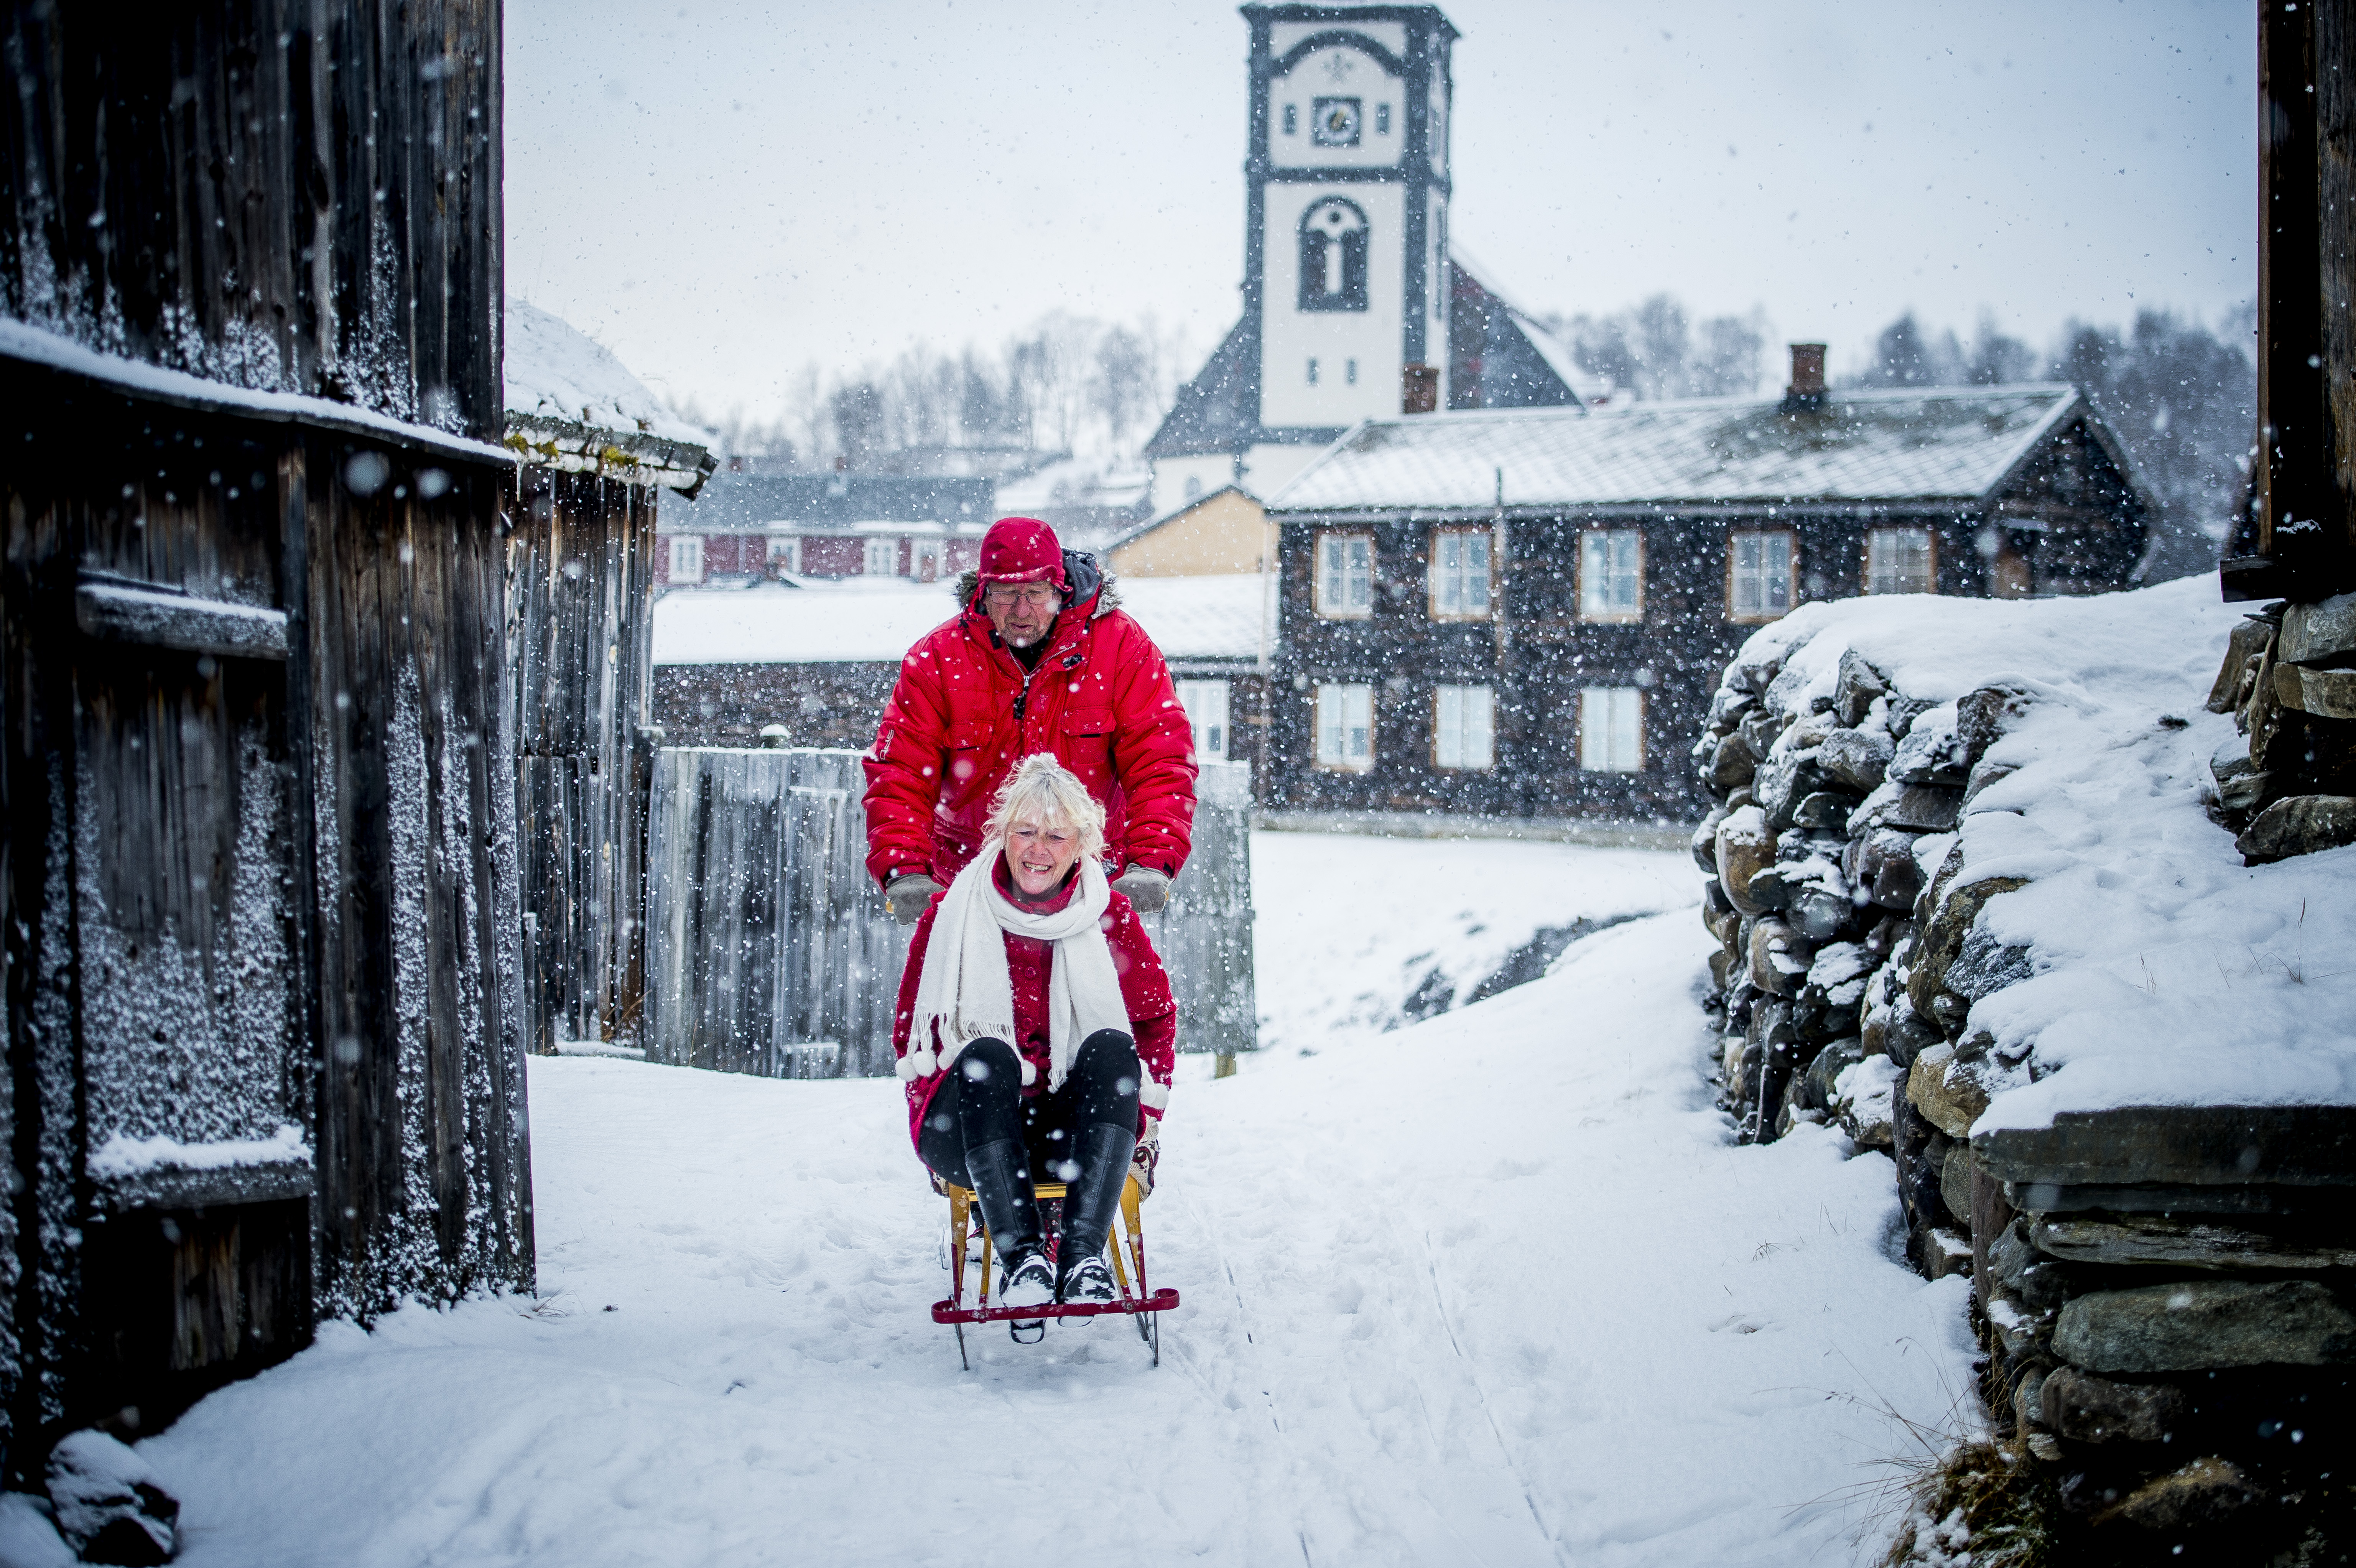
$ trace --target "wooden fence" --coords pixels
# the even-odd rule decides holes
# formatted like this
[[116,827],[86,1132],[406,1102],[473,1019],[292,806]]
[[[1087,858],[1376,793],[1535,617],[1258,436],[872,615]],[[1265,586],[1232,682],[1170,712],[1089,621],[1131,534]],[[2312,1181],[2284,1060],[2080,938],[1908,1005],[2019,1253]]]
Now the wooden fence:
[[[666,748],[655,754],[648,840],[648,1026],[645,1037],[648,1060],[776,1077],[880,1076],[893,1071],[892,1012],[906,946],[906,929],[893,923],[866,869],[860,754],[850,750]],[[1243,765],[1205,764],[1192,857],[1169,911],[1147,920],[1171,972],[1180,1008],[1179,1048],[1227,1054],[1257,1047],[1249,885],[1249,768]]]

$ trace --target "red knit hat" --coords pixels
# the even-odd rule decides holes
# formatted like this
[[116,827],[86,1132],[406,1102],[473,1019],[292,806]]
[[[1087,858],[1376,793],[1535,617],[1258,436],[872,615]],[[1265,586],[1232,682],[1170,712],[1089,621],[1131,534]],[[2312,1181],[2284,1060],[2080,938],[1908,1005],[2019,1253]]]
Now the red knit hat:
[[1040,520],[1009,516],[994,522],[985,536],[980,550],[979,574],[981,584],[1048,582],[1067,592],[1061,545],[1050,525]]

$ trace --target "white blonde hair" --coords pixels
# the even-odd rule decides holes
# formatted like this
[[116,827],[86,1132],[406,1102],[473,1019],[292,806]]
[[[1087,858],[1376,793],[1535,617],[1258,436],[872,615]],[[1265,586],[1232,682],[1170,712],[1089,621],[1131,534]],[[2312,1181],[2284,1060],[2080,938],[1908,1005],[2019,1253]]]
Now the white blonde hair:
[[1013,824],[1029,821],[1044,827],[1067,826],[1079,837],[1082,855],[1099,855],[1104,846],[1105,811],[1079,779],[1051,754],[1040,753],[1022,758],[997,797],[986,827],[987,836],[1002,840]]

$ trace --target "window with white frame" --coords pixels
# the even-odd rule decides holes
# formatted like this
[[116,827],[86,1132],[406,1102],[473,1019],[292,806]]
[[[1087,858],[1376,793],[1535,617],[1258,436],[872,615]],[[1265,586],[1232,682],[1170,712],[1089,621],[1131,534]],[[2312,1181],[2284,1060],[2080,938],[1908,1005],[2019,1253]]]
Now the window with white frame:
[[1439,530],[1434,536],[1430,570],[1430,613],[1437,618],[1485,618],[1491,612],[1491,532],[1483,530]]
[[1178,699],[1189,718],[1196,757],[1203,761],[1224,761],[1228,759],[1230,684],[1226,680],[1179,680],[1175,683]]
[[899,540],[894,538],[870,538],[864,541],[862,569],[865,575],[894,575],[898,574]]
[[1869,529],[1867,541],[1867,592],[1873,595],[1935,593],[1933,544],[1929,529],[1895,527]]
[[1636,687],[1589,687],[1580,692],[1579,749],[1580,769],[1592,772],[1637,772],[1643,769],[1643,693]]
[[1372,729],[1372,684],[1328,682],[1318,685],[1316,700],[1316,760],[1320,767],[1355,770],[1370,770],[1374,761]]
[[1634,622],[1643,619],[1643,540],[1637,530],[1590,530],[1580,534],[1579,571],[1580,618],[1594,622]]
[[1794,595],[1794,535],[1787,531],[1740,531],[1730,533],[1728,616],[1730,620],[1764,622],[1780,618],[1792,608]]
[[801,541],[798,535],[770,535],[766,542],[766,558],[773,574],[799,575],[801,557]]
[[1370,535],[1327,532],[1320,536],[1317,562],[1317,606],[1320,615],[1333,618],[1368,617],[1371,613],[1373,540]]
[[1486,769],[1494,767],[1494,692],[1486,685],[1440,685],[1436,688],[1434,708],[1434,765],[1448,769]]
[[701,536],[680,534],[670,536],[669,542],[669,580],[673,583],[700,583],[704,576],[703,549],[704,542]]

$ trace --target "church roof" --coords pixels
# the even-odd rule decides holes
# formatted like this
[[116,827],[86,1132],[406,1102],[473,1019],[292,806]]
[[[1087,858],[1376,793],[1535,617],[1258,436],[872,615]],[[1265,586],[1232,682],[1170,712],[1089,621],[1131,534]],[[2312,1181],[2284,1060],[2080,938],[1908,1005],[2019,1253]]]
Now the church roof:
[[1257,409],[1257,379],[1246,322],[1238,320],[1194,379],[1180,389],[1173,407],[1143,450],[1147,458],[1239,452],[1261,437]]
[[1271,514],[1376,510],[1485,511],[1494,507],[1597,507],[1755,502],[1944,502],[1976,500],[1997,489],[2047,436],[2074,417],[2093,417],[2083,397],[2068,384],[2032,383],[1990,387],[1834,392],[1821,412],[1786,416],[1779,398],[1730,398],[1644,403],[1584,413],[1563,409],[1462,412],[1366,421],[1269,500]]
[[[1584,407],[1584,397],[1594,389],[1562,345],[1452,257],[1450,261],[1451,355],[1450,408]],[[1237,323],[1194,379],[1180,389],[1172,409],[1143,450],[1147,458],[1236,453],[1272,437],[1258,421],[1258,368],[1247,322]],[[1298,443],[1301,433],[1292,430],[1285,438]]]
[[1448,404],[1451,410],[1545,407],[1584,407],[1587,397],[1601,390],[1573,361],[1569,349],[1542,327],[1474,276],[1460,256],[1450,256],[1451,360]]

